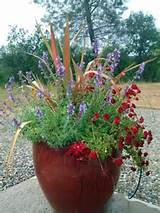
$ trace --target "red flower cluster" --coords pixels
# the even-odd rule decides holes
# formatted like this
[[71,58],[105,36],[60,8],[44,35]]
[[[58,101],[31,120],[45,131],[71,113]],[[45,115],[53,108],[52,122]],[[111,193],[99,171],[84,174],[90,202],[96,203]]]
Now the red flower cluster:
[[113,121],[114,123],[114,124],[118,125],[120,122],[120,117],[118,116],[116,116]]
[[93,118],[93,122],[95,122],[100,116],[101,115],[97,112],[95,112]]
[[115,158],[113,161],[115,165],[119,167],[123,164],[123,160],[122,157],[117,157],[119,158]]
[[95,160],[97,159],[97,155],[96,151],[91,151],[83,141],[77,141],[77,142],[70,146],[68,151],[65,153],[68,155],[73,156],[78,160],[82,161],[83,160],[93,159]]
[[133,84],[126,90],[125,95],[128,99],[131,99],[132,97],[136,97],[137,94],[141,93],[141,91],[135,83],[131,83]]
[[[95,112],[93,118],[93,122],[94,122],[100,118],[100,114],[97,112]],[[103,118],[105,121],[109,119],[110,117],[111,116],[107,113],[106,112],[103,116]]]
[[103,116],[104,120],[108,120],[110,117],[111,116],[107,113],[106,112]]

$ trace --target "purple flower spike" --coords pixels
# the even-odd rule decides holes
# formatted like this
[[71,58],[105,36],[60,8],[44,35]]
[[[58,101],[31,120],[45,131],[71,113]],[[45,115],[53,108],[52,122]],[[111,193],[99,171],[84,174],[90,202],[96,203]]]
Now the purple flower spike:
[[[40,69],[43,69],[43,64],[44,62],[43,61],[45,61],[47,63],[48,62],[48,53],[46,51],[43,51],[42,57],[41,57],[42,60],[40,60],[38,61],[38,66]],[[42,60],[44,60],[42,61]]]
[[57,64],[56,69],[56,73],[58,77],[63,78],[65,74],[65,68],[63,64],[59,58],[57,58]]
[[87,109],[87,105],[83,102],[81,102],[79,108],[79,112],[80,118],[83,114],[83,112],[84,114]]
[[107,57],[107,63],[108,63],[110,68],[113,73],[114,71],[117,67],[120,61],[120,51],[117,49],[116,48],[113,52],[108,54]]
[[67,107],[68,116],[70,117],[74,114],[75,110],[75,107],[71,102]]
[[144,71],[145,65],[144,61],[143,63],[140,64],[138,71],[137,71],[135,76],[134,79],[136,80],[140,80],[141,77]]
[[101,77],[99,73],[97,75],[96,73],[95,84],[98,88],[99,87],[102,86],[103,82]]
[[44,97],[44,96],[43,92],[39,90],[36,95],[37,95],[38,98],[43,99]]
[[72,90],[74,83],[72,80],[68,82],[67,92],[67,96],[70,97],[72,94]]
[[42,58],[45,62],[48,62],[48,53],[45,51],[43,51]]
[[26,77],[28,81],[29,82],[33,81],[33,76],[31,71],[27,71],[26,73]]
[[105,100],[106,100],[107,103],[111,103],[113,97],[111,93],[107,95]]
[[43,115],[44,115],[41,109],[39,108],[41,107],[36,107],[35,112],[36,116],[38,119],[42,119]]

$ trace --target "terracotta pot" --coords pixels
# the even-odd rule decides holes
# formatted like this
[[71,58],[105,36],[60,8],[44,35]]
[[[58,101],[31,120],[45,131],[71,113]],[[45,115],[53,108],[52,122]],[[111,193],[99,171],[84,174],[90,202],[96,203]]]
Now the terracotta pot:
[[35,171],[41,187],[46,197],[53,208],[59,213],[99,213],[103,212],[104,205],[111,196],[113,192],[119,177],[120,169],[113,164],[111,158],[108,158],[101,166],[98,160],[78,161],[74,157],[70,156],[66,156],[66,148],[61,149],[57,149],[51,148],[45,143],[41,142],[33,145],[33,156]]

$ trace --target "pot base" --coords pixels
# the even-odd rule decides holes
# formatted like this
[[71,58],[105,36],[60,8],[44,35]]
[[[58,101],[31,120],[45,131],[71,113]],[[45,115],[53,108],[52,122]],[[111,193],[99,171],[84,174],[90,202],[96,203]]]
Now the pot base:
[[120,171],[119,167],[115,166],[111,158],[106,159],[102,166],[98,160],[77,161],[74,157],[70,156],[66,156],[66,148],[62,149],[58,149],[51,148],[45,143],[37,143],[33,145],[33,157],[35,172],[39,181],[41,187],[46,197],[53,208],[58,212],[55,213],[103,213],[104,209],[103,208],[108,199],[112,196],[114,189],[119,177]]

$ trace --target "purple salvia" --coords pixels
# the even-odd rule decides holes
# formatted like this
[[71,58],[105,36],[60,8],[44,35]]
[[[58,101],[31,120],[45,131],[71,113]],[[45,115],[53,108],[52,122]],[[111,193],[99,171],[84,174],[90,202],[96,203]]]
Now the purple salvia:
[[96,74],[95,81],[95,85],[98,87],[102,86],[103,82],[100,74],[98,74],[100,73]]
[[74,85],[72,80],[68,82],[67,91],[67,95],[69,98],[72,94],[72,90],[73,86]]
[[43,51],[42,58],[45,62],[48,62],[48,53],[45,51]]
[[107,93],[106,99],[105,97],[106,103],[111,103],[113,97],[111,93],[109,93],[108,95]]
[[42,118],[44,115],[41,109],[39,108],[41,107],[36,107],[35,110],[35,114],[38,119],[42,119]]
[[85,113],[87,109],[87,107],[86,103],[82,102],[81,101],[79,108],[79,112],[80,118],[83,114],[84,113]]
[[39,90],[36,95],[38,95],[36,96],[40,99],[43,99],[44,97],[44,93],[43,92]]
[[61,78],[63,78],[65,74],[65,68],[63,64],[59,58],[57,58],[56,72],[57,76]]
[[[43,51],[42,56],[41,58],[43,59],[38,61],[38,66],[40,69],[43,69],[43,64],[44,62],[43,61],[45,61],[47,63],[48,62],[48,53],[46,51]],[[44,60],[42,61],[42,60]]]
[[70,117],[74,114],[75,110],[75,106],[71,103],[69,105],[68,103],[67,110],[68,116]]
[[29,82],[33,81],[33,78],[32,71],[27,71],[26,73],[26,77],[28,81]]
[[144,61],[143,63],[140,64],[138,71],[137,71],[135,76],[134,79],[136,80],[140,80],[141,77],[144,71],[145,65]]
[[107,56],[107,59],[106,60],[109,65],[110,68],[113,73],[114,71],[117,67],[120,61],[120,51],[117,49],[115,49],[111,54],[110,52]]

